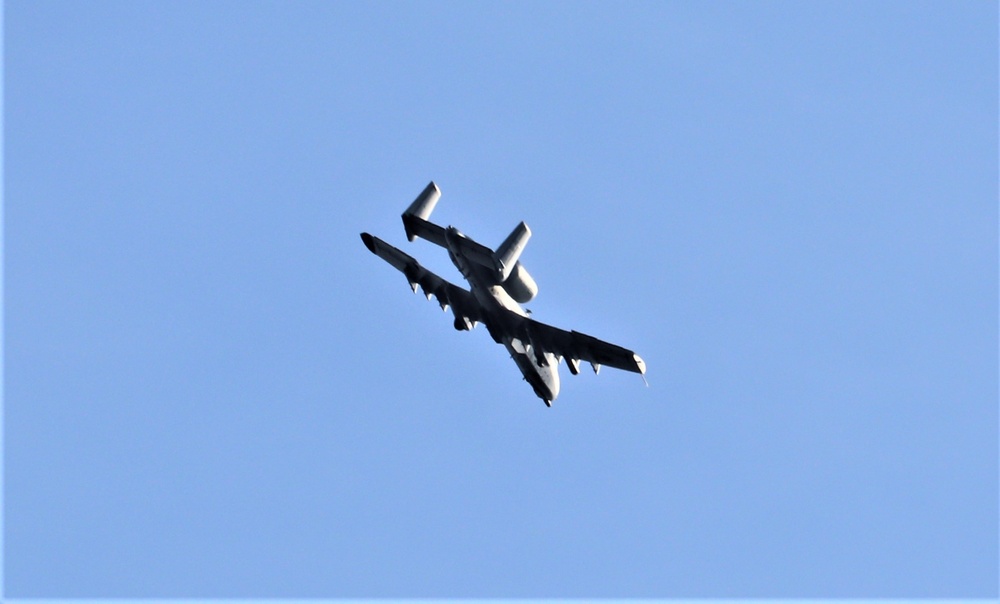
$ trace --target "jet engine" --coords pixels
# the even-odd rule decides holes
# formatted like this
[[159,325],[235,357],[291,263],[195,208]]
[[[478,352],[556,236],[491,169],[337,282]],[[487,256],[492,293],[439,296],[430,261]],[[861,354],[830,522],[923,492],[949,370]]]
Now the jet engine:
[[518,303],[526,303],[533,299],[538,293],[538,287],[536,283],[522,264],[519,261],[514,267],[509,276],[503,283],[502,286],[507,293]]

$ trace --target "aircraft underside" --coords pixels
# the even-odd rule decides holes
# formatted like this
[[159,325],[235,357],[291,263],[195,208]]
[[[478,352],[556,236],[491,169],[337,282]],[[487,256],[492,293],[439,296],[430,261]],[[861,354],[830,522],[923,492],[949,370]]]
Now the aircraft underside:
[[520,305],[534,298],[539,289],[519,259],[532,232],[522,221],[495,251],[474,241],[453,227],[444,228],[427,220],[441,194],[432,181],[402,215],[407,238],[411,241],[421,238],[448,250],[451,260],[470,284],[470,290],[456,286],[424,268],[412,257],[384,241],[367,233],[362,233],[361,238],[369,250],[403,273],[414,293],[420,286],[429,299],[434,296],[443,309],[453,311],[455,329],[468,330],[478,323],[485,323],[493,340],[504,345],[536,395],[549,407],[559,394],[559,363],[564,360],[574,376],[578,373],[581,360],[589,362],[596,373],[602,365],[644,374],[646,365],[634,352],[576,331],[567,331],[533,320]]

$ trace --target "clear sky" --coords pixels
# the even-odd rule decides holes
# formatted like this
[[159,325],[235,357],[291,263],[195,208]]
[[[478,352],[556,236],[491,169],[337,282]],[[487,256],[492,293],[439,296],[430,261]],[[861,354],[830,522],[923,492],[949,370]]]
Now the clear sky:
[[[998,584],[998,10],[995,2],[6,2],[4,38],[5,579],[7,596],[309,597],[368,596],[997,597]],[[369,230],[460,283],[444,252],[426,242],[406,243],[399,215],[432,178],[444,192],[432,218],[494,247],[522,219],[535,233],[522,259],[540,285],[534,317],[631,347],[646,359],[650,387],[625,372],[563,374],[562,396],[547,410],[484,329],[460,334],[436,305],[410,293],[404,278],[366,250],[357,234]]]

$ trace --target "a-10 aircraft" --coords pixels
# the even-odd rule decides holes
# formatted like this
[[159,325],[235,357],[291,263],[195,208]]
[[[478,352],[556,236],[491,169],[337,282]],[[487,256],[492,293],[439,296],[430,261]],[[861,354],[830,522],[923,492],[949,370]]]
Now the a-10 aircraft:
[[445,228],[427,221],[441,194],[436,184],[432,181],[401,216],[408,240],[412,242],[418,237],[447,249],[452,261],[471,286],[471,291],[454,285],[422,267],[413,257],[367,233],[362,233],[361,238],[368,249],[404,274],[415,294],[418,284],[428,299],[434,294],[443,311],[450,306],[455,317],[454,325],[457,330],[469,330],[479,323],[484,324],[495,342],[504,344],[526,380],[548,407],[557,398],[559,391],[558,364],[564,359],[572,375],[578,375],[580,360],[589,362],[596,374],[602,365],[645,375],[645,364],[637,354],[624,348],[575,331],[567,331],[533,320],[521,306],[535,297],[538,287],[519,259],[532,233],[522,220],[495,251],[474,241],[451,226]]

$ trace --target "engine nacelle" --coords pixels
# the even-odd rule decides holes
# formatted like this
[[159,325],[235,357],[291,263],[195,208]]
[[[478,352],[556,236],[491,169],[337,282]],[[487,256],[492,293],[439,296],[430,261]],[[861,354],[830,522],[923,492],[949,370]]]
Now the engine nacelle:
[[514,267],[509,277],[503,282],[502,286],[507,293],[518,303],[526,303],[533,299],[538,293],[538,286],[522,264],[519,261]]

